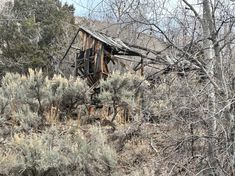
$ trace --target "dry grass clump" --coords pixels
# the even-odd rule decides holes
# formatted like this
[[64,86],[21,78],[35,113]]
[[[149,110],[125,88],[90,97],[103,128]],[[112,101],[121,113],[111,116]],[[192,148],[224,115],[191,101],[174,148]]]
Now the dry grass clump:
[[[116,153],[107,143],[106,136],[97,128],[93,128],[87,132],[85,136],[82,131],[72,127],[69,128],[65,127],[54,126],[41,133],[37,133],[23,134],[24,133],[15,134],[4,147],[1,148],[0,173],[4,175],[17,175],[27,176],[25,175],[36,176],[46,175],[51,172],[55,175],[103,175],[104,173],[115,174],[116,172]],[[89,138],[86,137],[88,134]]]

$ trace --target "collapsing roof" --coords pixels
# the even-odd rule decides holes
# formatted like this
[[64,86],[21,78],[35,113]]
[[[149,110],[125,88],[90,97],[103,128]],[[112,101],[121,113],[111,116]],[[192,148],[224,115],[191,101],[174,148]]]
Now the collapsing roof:
[[113,49],[114,53],[116,50],[117,54],[119,52],[123,52],[123,56],[124,55],[141,56],[141,54],[139,53],[133,48],[124,43],[121,39],[117,38],[114,38],[98,32],[90,30],[90,29],[84,27],[80,27],[79,30],[87,33],[97,40],[98,40],[103,43],[109,46]]
[[[135,71],[140,70],[140,73],[143,75],[144,66],[154,64],[162,65],[165,67],[170,65],[174,65],[174,63],[171,64],[166,57],[162,57],[161,53],[141,46],[132,45],[124,42],[121,39],[108,36],[108,35],[95,31],[85,27],[80,27],[77,32],[65,54],[61,62],[65,58],[75,41],[79,35],[79,43],[80,47],[74,47],[78,49],[78,51],[73,65],[74,69],[74,75],[79,76],[87,80],[88,84],[92,86],[96,83],[98,83],[100,79],[105,78],[112,72],[115,70],[124,71],[129,71],[133,70]],[[152,53],[152,59],[146,54],[142,54],[144,50],[147,53]],[[130,67],[134,62],[135,66],[131,68]]]
[[[141,62],[143,66],[143,58],[147,58],[155,62],[156,58],[149,58],[145,55],[140,52],[134,47],[132,47],[118,38],[111,37],[99,32],[89,29],[85,27],[80,27],[77,32],[72,42],[61,61],[65,58],[77,37],[79,36],[79,44],[81,45],[77,53],[73,67],[75,67],[74,72],[74,76],[79,76],[87,80],[89,85],[93,85],[103,78],[106,78],[111,71],[117,70],[124,71],[124,67],[128,67],[132,64],[126,62],[134,62],[136,66],[134,70],[136,71],[141,68]],[[134,60],[129,59],[122,56],[134,57]]]

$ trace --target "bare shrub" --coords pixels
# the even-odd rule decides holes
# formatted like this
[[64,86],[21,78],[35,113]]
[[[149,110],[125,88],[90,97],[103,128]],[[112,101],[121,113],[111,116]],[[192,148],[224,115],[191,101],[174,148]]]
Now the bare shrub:
[[137,74],[126,73],[122,74],[119,72],[115,72],[110,75],[109,75],[107,79],[100,82],[101,89],[101,93],[99,96],[99,98],[103,104],[107,105],[112,106],[113,110],[112,122],[113,121],[114,121],[116,116],[118,112],[117,108],[120,107],[125,107],[129,109],[130,111],[139,110],[138,104],[139,104],[138,100],[138,96],[140,99],[140,93],[144,90],[142,89],[148,85],[148,84],[144,77],[136,75]]
[[55,126],[40,134],[38,133],[31,133],[29,136],[21,133],[15,134],[14,136],[6,146],[6,149],[2,152],[0,162],[0,173],[8,175],[27,175],[38,176],[45,175],[51,172],[58,175],[78,175],[103,175],[104,173],[111,174],[116,173],[116,153],[107,143],[107,139],[100,129],[91,129],[89,132],[90,138],[88,139],[84,136],[82,132],[74,128],[67,128],[61,131],[61,128]]

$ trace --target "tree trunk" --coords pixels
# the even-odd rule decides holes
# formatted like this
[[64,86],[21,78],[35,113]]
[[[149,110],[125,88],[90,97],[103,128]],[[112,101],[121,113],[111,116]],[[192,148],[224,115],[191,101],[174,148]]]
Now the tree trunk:
[[[213,25],[212,17],[209,0],[204,0],[203,3],[203,25],[202,23],[204,42],[203,41],[204,51],[204,55],[205,59],[207,62],[207,71],[210,77],[214,80],[215,76],[215,51],[213,45],[213,41],[209,39],[212,37]],[[210,84],[208,91],[208,111],[209,109],[208,115],[209,119],[207,124],[208,142],[208,159],[209,165],[212,169],[208,170],[209,174],[215,175],[215,172],[213,168],[216,168],[215,161],[215,156],[214,149],[215,149],[213,137],[215,136],[215,132],[217,127],[217,122],[215,113],[216,109],[216,97],[215,88],[213,84]]]

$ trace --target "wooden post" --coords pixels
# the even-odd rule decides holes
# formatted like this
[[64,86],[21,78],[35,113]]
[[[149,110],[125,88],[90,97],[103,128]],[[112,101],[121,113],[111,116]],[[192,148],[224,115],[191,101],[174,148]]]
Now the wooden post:
[[141,76],[144,76],[144,66],[143,57],[141,55]]
[[101,49],[100,62],[101,66],[100,64],[101,71],[100,69],[100,79],[104,78],[103,77],[104,65],[104,47],[102,43]]
[[[139,104],[140,112],[140,117],[142,115],[143,117],[143,111],[145,107],[144,106],[144,91],[141,90],[140,95],[140,100]],[[141,55],[141,76],[144,76],[144,65],[143,58]]]
[[84,56],[83,61],[84,59],[84,75],[86,78],[87,74],[86,76],[87,73],[85,64],[86,62],[87,57],[86,59],[87,53],[87,39],[88,37],[86,33],[84,33],[83,36],[83,46]]
[[76,53],[75,62],[74,75],[74,77],[77,77],[78,71],[78,53]]

